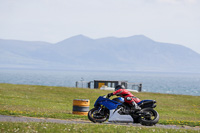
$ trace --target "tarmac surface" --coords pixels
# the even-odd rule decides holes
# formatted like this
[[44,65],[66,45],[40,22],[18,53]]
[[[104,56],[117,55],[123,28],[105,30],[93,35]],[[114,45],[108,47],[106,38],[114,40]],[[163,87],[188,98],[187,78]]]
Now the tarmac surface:
[[22,117],[12,116],[0,115],[0,122],[47,122],[54,123],[71,124],[109,124],[120,125],[127,126],[144,127],[154,127],[158,128],[173,129],[188,129],[199,130],[200,132],[200,127],[181,126],[173,125],[165,125],[157,124],[154,126],[142,126],[141,124],[129,123],[113,123],[109,122],[99,123],[94,123],[89,121],[83,120],[65,120],[49,118],[42,118],[28,117],[20,116]]

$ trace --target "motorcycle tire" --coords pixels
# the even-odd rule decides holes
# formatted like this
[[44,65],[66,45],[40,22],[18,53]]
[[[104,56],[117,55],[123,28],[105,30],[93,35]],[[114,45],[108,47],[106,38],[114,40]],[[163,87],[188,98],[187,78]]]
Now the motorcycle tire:
[[109,110],[107,109],[104,110],[104,114],[106,115],[102,116],[101,114],[97,113],[99,111],[98,108],[95,108],[91,109],[88,113],[88,119],[93,122],[96,123],[96,122],[101,123],[105,121],[109,118]]
[[144,108],[146,109],[142,109],[142,111],[148,113],[146,114],[150,114],[148,116],[146,115],[147,116],[142,116],[140,117],[140,121],[141,125],[150,126],[152,126],[156,124],[159,120],[159,116],[158,112],[151,108]]

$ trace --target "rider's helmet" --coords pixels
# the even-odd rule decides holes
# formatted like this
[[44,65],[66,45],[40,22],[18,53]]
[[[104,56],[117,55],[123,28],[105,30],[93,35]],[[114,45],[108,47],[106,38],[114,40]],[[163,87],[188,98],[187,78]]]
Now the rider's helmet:
[[120,89],[125,89],[124,85],[118,85],[115,87],[115,91],[119,90]]

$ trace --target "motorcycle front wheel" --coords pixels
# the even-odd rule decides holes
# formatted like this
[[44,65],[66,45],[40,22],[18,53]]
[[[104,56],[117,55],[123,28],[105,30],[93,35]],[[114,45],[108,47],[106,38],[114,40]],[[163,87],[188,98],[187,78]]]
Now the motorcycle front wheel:
[[107,108],[103,108],[100,112],[98,108],[95,108],[91,109],[88,113],[88,119],[93,122],[96,123],[96,122],[101,123],[105,121],[109,118],[109,110]]

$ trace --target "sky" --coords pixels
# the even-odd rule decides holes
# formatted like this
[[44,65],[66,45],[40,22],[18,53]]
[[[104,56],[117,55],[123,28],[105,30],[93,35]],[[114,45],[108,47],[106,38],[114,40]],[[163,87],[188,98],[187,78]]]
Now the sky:
[[32,41],[44,41],[54,43],[58,42],[70,37],[81,34],[94,39],[113,36],[116,37],[127,37],[135,35],[144,35],[156,41],[183,45],[199,53],[200,53],[200,0],[0,0],[0,39],[10,39]]

